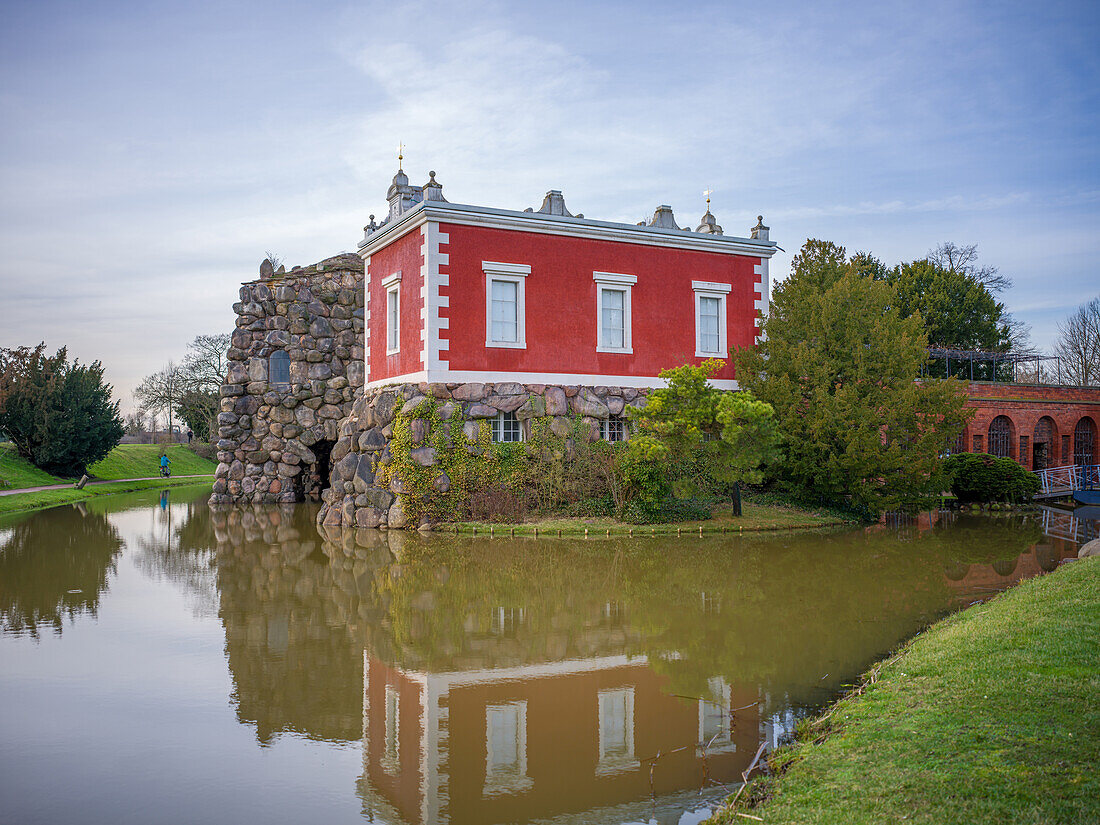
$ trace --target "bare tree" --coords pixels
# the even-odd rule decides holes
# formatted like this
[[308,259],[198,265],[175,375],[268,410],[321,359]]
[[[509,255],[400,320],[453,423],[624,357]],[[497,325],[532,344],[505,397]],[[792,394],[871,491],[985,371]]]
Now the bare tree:
[[999,293],[1012,287],[1013,283],[1011,278],[1000,273],[997,267],[990,265],[978,265],[978,245],[959,246],[949,241],[940,244],[928,253],[928,259],[941,268],[953,272],[966,274],[985,286],[993,294]]
[[1085,386],[1100,384],[1100,295],[1082,305],[1064,321],[1059,324],[1059,340],[1055,348],[1055,354],[1061,359],[1063,372],[1070,382]]
[[180,367],[183,379],[187,384],[189,390],[205,393],[213,393],[217,394],[227,375],[228,365],[227,353],[230,342],[230,335],[226,334],[196,336],[188,346],[188,350]]
[[132,436],[136,436],[145,431],[146,423],[146,416],[143,411],[139,410],[126,415],[124,421],[124,426],[126,434]]
[[134,391],[134,397],[139,403],[139,409],[146,413],[163,413],[167,416],[169,434],[171,434],[174,410],[186,389],[186,382],[179,367],[170,361],[162,370],[146,377]]
[[273,271],[277,272],[284,261],[282,257],[276,253],[269,250],[265,252],[266,259],[271,262],[272,270]]

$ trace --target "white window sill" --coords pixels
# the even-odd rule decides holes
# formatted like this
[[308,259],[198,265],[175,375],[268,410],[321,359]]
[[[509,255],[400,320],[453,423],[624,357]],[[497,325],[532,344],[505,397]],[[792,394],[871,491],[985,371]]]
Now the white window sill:
[[487,340],[485,345],[486,347],[499,348],[526,349],[526,345],[525,342],[503,342]]
[[611,347],[597,346],[596,351],[600,353],[623,354],[633,354],[633,350],[632,347],[624,348],[615,348]]
[[387,349],[386,351],[386,355],[388,356],[392,355],[399,354],[400,350],[401,349],[397,348],[395,349]]
[[705,352],[697,350],[695,353],[695,357],[709,358],[727,358],[729,357],[728,353],[724,354],[720,351],[710,352]]

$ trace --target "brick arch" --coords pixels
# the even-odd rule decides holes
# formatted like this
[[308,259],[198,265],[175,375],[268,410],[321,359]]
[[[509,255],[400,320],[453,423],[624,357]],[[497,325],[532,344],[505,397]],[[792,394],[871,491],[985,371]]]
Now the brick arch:
[[989,425],[987,432],[987,452],[992,455],[1006,457],[1015,457],[1015,444],[1017,429],[1015,422],[1008,415],[1000,414],[993,418]]
[[1054,418],[1049,415],[1044,415],[1037,419],[1032,429],[1031,450],[1031,456],[1021,456],[1021,459],[1029,460],[1030,465],[1033,470],[1039,470],[1054,466],[1057,462],[1059,440],[1059,431],[1057,423]]
[[1097,430],[1096,423],[1090,415],[1084,415],[1075,423],[1073,434],[1073,463],[1080,465],[1093,465],[1097,463]]

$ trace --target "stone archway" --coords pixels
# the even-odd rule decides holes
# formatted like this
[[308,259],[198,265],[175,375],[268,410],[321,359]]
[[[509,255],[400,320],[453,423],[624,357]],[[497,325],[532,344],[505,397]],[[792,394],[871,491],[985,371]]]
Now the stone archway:
[[1037,423],[1033,431],[1032,448],[1032,461],[1031,468],[1037,471],[1045,469],[1055,464],[1055,452],[1057,440],[1057,428],[1053,419],[1049,416],[1042,416]]
[[1015,437],[1015,428],[1011,419],[1003,415],[999,415],[992,420],[989,426],[987,435],[988,453],[998,457],[1012,457],[1012,447]]

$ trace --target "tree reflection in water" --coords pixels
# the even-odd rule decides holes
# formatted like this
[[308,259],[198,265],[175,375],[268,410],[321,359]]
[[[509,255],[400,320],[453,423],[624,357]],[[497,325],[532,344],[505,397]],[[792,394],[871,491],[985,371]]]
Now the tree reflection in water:
[[101,593],[107,588],[108,576],[115,572],[117,558],[122,546],[120,535],[103,514],[89,511],[82,503],[35,512],[12,523],[0,538],[0,632],[27,635],[38,638],[41,631],[51,628],[57,635],[62,633],[66,617],[71,621],[81,613],[95,616]]

